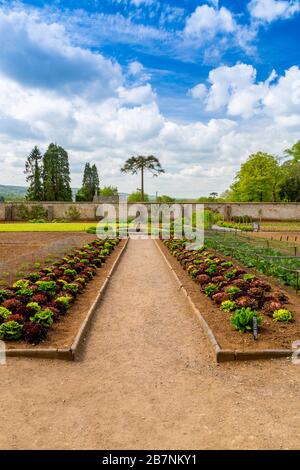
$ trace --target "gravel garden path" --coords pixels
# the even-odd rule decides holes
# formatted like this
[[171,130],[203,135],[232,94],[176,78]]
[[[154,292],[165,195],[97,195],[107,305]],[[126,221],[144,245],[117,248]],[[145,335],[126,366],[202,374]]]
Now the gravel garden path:
[[96,449],[151,449],[276,448],[299,448],[299,388],[300,366],[292,365],[287,359],[264,362],[215,364],[210,348],[198,322],[153,241],[131,240],[125,253],[112,279],[95,320],[81,360],[74,362],[9,358],[7,365],[0,365],[0,418],[1,422],[0,449]]

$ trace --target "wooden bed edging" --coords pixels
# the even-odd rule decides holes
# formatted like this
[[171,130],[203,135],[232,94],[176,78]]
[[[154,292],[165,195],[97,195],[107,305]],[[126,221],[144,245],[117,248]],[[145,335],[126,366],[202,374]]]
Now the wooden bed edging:
[[94,315],[105,292],[109,282],[127,246],[129,239],[126,239],[125,243],[117,257],[102,285],[94,301],[80,327],[70,348],[38,348],[14,349],[6,350],[6,357],[23,357],[38,358],[53,359],[72,360],[76,360],[83,340],[87,333]]
[[164,260],[174,276],[179,285],[180,289],[187,298],[187,299],[200,322],[200,323],[210,342],[214,351],[215,357],[217,363],[224,362],[234,361],[257,360],[288,357],[293,355],[293,350],[285,349],[268,349],[244,351],[226,349],[222,349],[217,340],[213,332],[197,307],[180,280],[176,272],[173,268],[159,245],[159,241],[155,240],[155,243]]

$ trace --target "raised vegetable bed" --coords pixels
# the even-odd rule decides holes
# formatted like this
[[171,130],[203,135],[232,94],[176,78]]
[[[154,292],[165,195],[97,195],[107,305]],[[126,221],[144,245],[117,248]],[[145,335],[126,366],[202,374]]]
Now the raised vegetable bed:
[[[300,330],[298,298],[268,281],[259,277],[224,257],[222,257],[213,250],[205,248],[191,251],[186,249],[184,240],[164,240],[164,252],[177,275],[215,335],[222,348],[226,349],[247,351],[249,350],[282,348],[291,349],[293,341],[300,338]],[[253,338],[253,318],[258,328],[258,341]]]
[[9,287],[0,289],[0,339],[14,343],[24,341],[30,344],[37,344],[46,339],[48,332],[54,329],[56,323],[63,319],[70,308],[76,308],[77,301],[85,292],[99,270],[118,244],[120,240],[101,240],[97,239],[81,248],[73,250],[60,260],[41,270],[32,272]]

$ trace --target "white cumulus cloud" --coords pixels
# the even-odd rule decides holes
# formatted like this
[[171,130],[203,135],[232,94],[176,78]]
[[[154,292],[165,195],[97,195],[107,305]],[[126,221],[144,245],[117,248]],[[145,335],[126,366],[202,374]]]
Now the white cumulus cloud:
[[286,19],[291,17],[300,11],[300,2],[297,0],[251,0],[248,6],[251,15],[254,19],[269,23],[275,20],[282,19]]

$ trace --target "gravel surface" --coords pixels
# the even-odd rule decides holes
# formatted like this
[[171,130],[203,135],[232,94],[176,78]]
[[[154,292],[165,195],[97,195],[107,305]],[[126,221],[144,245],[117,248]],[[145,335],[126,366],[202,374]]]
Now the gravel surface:
[[19,449],[192,449],[287,448],[294,449],[299,447],[299,385],[300,367],[285,359],[264,362],[215,364],[210,347],[195,317],[153,241],[131,241],[111,281],[87,341],[86,349],[80,361],[73,363],[69,362],[10,358],[7,364],[0,366],[0,417],[2,425],[0,448]]

